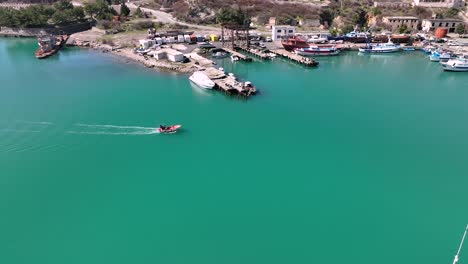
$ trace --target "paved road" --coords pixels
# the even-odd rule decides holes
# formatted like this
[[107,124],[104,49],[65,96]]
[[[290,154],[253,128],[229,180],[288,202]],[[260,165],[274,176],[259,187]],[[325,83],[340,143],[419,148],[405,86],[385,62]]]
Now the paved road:
[[[191,28],[196,28],[205,30],[210,31],[220,31],[220,28],[209,26],[200,25],[187,23],[179,21],[170,14],[168,13],[157,10],[146,8],[142,8],[143,7],[140,8],[143,12],[152,14],[152,16],[156,18],[156,21],[164,23],[174,24],[177,23],[181,25],[187,26]],[[129,3],[126,5],[130,8],[135,9],[139,7],[133,3]]]

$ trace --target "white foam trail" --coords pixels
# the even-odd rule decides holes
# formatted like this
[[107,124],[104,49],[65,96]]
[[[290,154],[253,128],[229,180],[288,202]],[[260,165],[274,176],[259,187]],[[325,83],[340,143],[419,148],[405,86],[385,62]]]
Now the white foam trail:
[[38,133],[42,131],[36,130],[30,130],[14,129],[0,129],[0,132],[10,132],[27,133]]
[[20,121],[18,122],[32,124],[46,125],[50,125],[54,124],[52,122],[38,121]]
[[71,131],[67,131],[67,133],[72,134],[77,134],[96,135],[135,135],[133,136],[142,135],[146,135],[157,134],[160,132],[156,130],[152,130],[154,131],[149,131],[143,132],[145,131],[127,132],[107,132],[103,131],[89,132]]
[[75,126],[85,127],[100,128],[105,128],[124,129],[132,129],[151,130],[156,130],[156,128],[152,127],[131,126],[125,126],[107,125],[102,125],[84,124],[75,124]]

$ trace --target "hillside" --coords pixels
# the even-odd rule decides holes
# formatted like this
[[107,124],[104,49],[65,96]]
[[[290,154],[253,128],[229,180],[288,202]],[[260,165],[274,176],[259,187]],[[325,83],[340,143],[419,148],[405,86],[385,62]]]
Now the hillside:
[[154,0],[154,4],[156,8],[165,7],[170,7],[174,16],[181,20],[196,23],[216,23],[216,12],[223,8],[231,7],[236,8],[240,8],[249,14],[249,16],[256,18],[259,24],[264,24],[268,22],[269,17],[278,17],[280,21],[286,21],[297,18],[316,19],[319,17],[320,4],[324,4],[325,2],[305,0],[286,1],[262,0]]

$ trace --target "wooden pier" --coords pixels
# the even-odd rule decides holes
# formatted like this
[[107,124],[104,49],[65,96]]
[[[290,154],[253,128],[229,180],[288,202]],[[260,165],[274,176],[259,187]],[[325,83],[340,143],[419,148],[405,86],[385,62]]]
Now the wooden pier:
[[249,57],[234,50],[227,48],[223,48],[225,47],[221,48],[227,52],[231,53],[231,54],[236,56],[240,58],[239,59],[244,61],[251,62],[252,60],[253,59]]
[[241,50],[257,57],[264,60],[270,59],[272,58],[265,53],[264,53],[259,50],[251,48],[249,48],[241,46],[236,46],[235,49],[240,50]]
[[310,58],[298,55],[291,52],[287,51],[283,49],[278,49],[269,51],[279,56],[286,58],[290,60],[298,63],[305,66],[310,67],[317,66],[318,64],[319,63],[312,58]]
[[238,82],[234,75],[230,74],[227,77],[223,70],[220,70],[213,67],[210,67],[205,70],[206,75],[216,84],[215,88],[224,92],[231,95],[239,95],[247,98],[257,93],[256,88],[249,82]]

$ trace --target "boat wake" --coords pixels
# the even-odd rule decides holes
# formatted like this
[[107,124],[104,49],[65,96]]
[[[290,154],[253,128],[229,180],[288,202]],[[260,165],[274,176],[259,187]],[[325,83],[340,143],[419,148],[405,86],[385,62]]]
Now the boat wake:
[[158,134],[159,132],[157,128],[152,127],[130,126],[105,125],[85,124],[75,124],[75,130],[66,131],[68,132],[66,133],[73,134],[100,135],[135,135],[133,136],[141,135],[145,135]]
[[22,120],[17,122],[22,123],[33,124],[40,125],[51,125],[54,123],[42,121],[28,121]]

